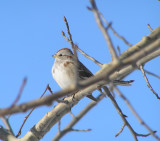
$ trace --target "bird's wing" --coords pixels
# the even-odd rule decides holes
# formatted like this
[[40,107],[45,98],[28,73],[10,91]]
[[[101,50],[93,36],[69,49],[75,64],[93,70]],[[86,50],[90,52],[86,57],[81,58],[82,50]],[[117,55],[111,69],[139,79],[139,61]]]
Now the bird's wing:
[[94,75],[93,74],[79,61],[78,64],[78,69],[79,77],[82,79],[86,79]]

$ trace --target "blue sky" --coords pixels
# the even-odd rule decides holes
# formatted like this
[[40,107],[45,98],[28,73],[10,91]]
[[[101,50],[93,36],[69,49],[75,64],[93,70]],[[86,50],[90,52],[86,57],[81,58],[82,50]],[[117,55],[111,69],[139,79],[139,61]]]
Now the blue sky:
[[[97,26],[92,12],[88,11],[86,7],[90,5],[89,1],[78,1],[70,0],[66,1],[62,0],[57,1],[49,0],[45,1],[41,0],[17,0],[15,1],[8,0],[4,1],[0,1],[0,59],[1,70],[0,89],[1,93],[0,106],[1,108],[10,106],[17,95],[24,76],[28,78],[27,84],[20,99],[19,104],[25,102],[39,98],[43,92],[47,84],[49,84],[54,92],[61,90],[51,76],[51,68],[54,61],[52,56],[58,50],[65,47],[71,47],[62,36],[61,33],[62,30],[66,32],[65,24],[63,20],[63,16],[66,16],[70,26],[70,28],[74,42],[77,43],[80,48],[93,57],[94,57],[102,63],[107,63],[112,60],[108,51],[106,43],[102,34]],[[150,32],[147,27],[149,23],[154,29],[160,25],[159,15],[160,11],[160,3],[158,0],[154,0],[115,1],[117,0],[107,1],[103,0],[96,3],[98,7],[108,21],[111,22],[116,31],[125,37],[130,43],[135,44],[143,38],[141,37],[148,35]],[[75,127],[78,129],[86,129],[91,128],[92,132],[76,132],[68,133],[64,138],[63,136],[62,141],[86,140],[91,141],[102,140],[121,141],[125,139],[132,141],[133,139],[132,135],[126,127],[121,135],[116,138],[114,136],[122,126],[122,122],[120,118],[109,99],[104,99],[101,103],[86,115]],[[126,80],[136,80],[131,87],[119,87],[120,89],[128,99],[142,118],[153,130],[157,130],[159,135],[160,129],[159,123],[160,115],[158,110],[160,106],[160,103],[150,91],[147,87],[140,71],[135,71],[126,78]],[[22,131],[21,137],[23,137],[29,129],[39,121],[45,114],[53,108],[54,105],[50,107],[46,107],[46,106],[36,109],[27,121]],[[128,117],[129,122],[138,133],[148,133],[144,127],[138,123],[137,119],[132,114],[122,99],[116,96],[116,99],[123,111]],[[22,114],[14,114],[10,119],[11,125],[16,134],[27,113]],[[101,69],[91,61],[85,58],[79,52],[79,59],[94,73]],[[160,75],[159,70],[157,66],[160,61],[159,57],[145,65],[146,69]],[[129,48],[122,41],[118,39],[110,31],[114,46],[120,46],[122,52]],[[85,97],[79,104],[72,109],[73,113],[76,114],[88,104],[91,101]],[[148,77],[154,89],[160,96],[159,83],[158,79],[148,75]],[[57,132],[57,125],[55,125],[41,141],[51,140]],[[71,115],[66,115],[62,120],[62,129],[71,119]],[[145,138],[139,137],[139,141],[150,141],[155,140],[151,137]],[[96,91],[94,95],[98,94]]]

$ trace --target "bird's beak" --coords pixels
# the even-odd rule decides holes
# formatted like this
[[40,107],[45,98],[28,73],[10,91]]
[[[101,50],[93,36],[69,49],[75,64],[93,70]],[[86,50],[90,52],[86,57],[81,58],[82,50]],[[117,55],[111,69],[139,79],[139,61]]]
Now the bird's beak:
[[56,55],[52,55],[52,57],[56,58]]

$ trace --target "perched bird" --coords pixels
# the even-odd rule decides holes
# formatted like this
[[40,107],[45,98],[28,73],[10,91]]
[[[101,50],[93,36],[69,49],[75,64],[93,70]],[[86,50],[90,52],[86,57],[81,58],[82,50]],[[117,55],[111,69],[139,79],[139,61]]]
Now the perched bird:
[[[52,68],[52,75],[55,80],[62,89],[66,88],[67,87],[72,84],[74,84],[76,80],[75,78],[77,77],[78,80],[84,80],[94,75],[78,60],[79,61],[75,62],[74,56],[71,50],[67,48],[62,48],[54,55],[53,56],[55,59],[55,61]],[[90,94],[86,96],[94,101],[96,101],[96,98],[95,98]],[[76,67],[77,64],[77,73],[75,68]]]

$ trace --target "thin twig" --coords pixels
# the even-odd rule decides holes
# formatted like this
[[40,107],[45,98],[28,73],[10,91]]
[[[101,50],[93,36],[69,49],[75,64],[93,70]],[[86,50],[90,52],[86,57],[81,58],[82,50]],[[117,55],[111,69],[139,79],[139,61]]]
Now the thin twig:
[[94,0],[90,0],[90,2],[92,6],[91,10],[92,10],[95,16],[96,21],[98,26],[103,34],[106,41],[108,45],[109,50],[112,58],[112,60],[117,60],[118,56],[117,58],[117,54],[115,50],[111,39],[108,33],[108,32],[104,26],[101,20],[100,15],[98,11],[98,9]]
[[[75,44],[76,45],[74,45],[77,50],[83,55],[87,58],[91,60],[96,64],[101,67],[104,65],[102,64],[98,61],[92,57],[87,54],[83,51]],[[62,36],[69,42],[71,41],[67,38],[69,37],[66,37],[64,32],[62,30]]]
[[153,31],[153,30],[150,25],[151,24],[147,24],[147,26],[152,33]]
[[91,60],[96,64],[101,67],[103,66],[103,64],[99,62],[99,61],[92,57],[87,54],[83,51],[76,45],[75,46],[79,52],[87,58]]
[[[98,11],[100,16],[101,16],[102,19],[108,27],[107,29],[110,28],[114,35],[118,37],[120,39],[127,45],[131,47],[132,47],[132,44],[127,41],[123,36],[119,35],[116,31],[111,25],[112,24],[108,22],[104,17],[102,13]],[[92,11],[92,9],[88,7],[87,8]]]
[[[47,88],[51,95],[54,95],[52,89],[51,91],[51,87],[48,85],[47,84]],[[65,103],[65,101],[63,100],[56,99],[55,101],[58,103]]]
[[119,57],[121,55],[121,51],[119,46],[117,46],[118,53]]
[[149,81],[146,75],[142,65],[141,64],[140,69],[146,82],[149,89],[154,93],[158,100],[159,98],[160,100],[160,97],[158,95],[153,89],[150,83],[149,82]]
[[72,35],[71,35],[68,22],[65,16],[64,15],[64,20],[67,28],[67,32],[69,36],[69,40],[72,48],[73,51],[74,49],[74,44],[72,39]]
[[114,87],[115,90],[120,97],[124,100],[131,111],[133,113],[140,123],[141,124],[148,130],[151,135],[159,141],[160,141],[160,138],[154,133],[156,132],[152,130],[142,119],[138,114],[130,103],[128,99],[123,95],[117,87]]
[[71,111],[69,112],[72,117],[72,118],[76,118],[76,117]]
[[[27,116],[26,115],[23,122],[16,136],[17,137],[19,137],[21,134],[22,129],[25,123],[29,117],[36,107],[34,107],[34,109],[33,107]],[[49,85],[48,84],[45,90],[41,96],[40,98],[42,98],[48,89]]]
[[[108,27],[110,28],[114,35],[118,37],[120,39],[127,45],[131,47],[132,47],[132,44],[127,41],[124,37],[118,34],[112,26]],[[110,25],[110,23],[106,20],[101,12],[99,12],[100,15],[102,19],[106,24],[106,25]]]
[[120,130],[115,136],[116,137],[120,135],[120,132],[121,134],[126,124],[123,122],[123,125]]
[[66,42],[69,42],[70,44],[70,42],[69,38],[65,35],[64,31],[61,31],[62,36],[68,41]]
[[71,131],[82,132],[87,132],[93,130],[91,129],[71,129]]
[[114,80],[111,82],[115,85],[127,86],[131,86],[131,83],[135,82],[133,81],[135,80],[124,81],[126,80]]
[[66,25],[67,29],[67,32],[69,36],[68,42],[69,40],[74,54],[74,60],[75,64],[74,67],[76,68],[74,68],[76,73],[75,76],[75,84],[77,87],[78,83],[78,61],[77,52],[77,48],[76,48],[74,43],[72,39],[72,34],[71,34],[68,22],[65,16],[64,17],[64,21]]
[[[72,49],[74,53],[75,64],[79,64],[78,63],[77,50],[77,49],[81,51],[83,51],[79,49],[77,45],[75,45],[72,39],[72,37],[69,26],[68,22],[65,16],[64,19],[67,29],[67,32],[69,36],[69,38],[66,37],[64,32],[62,30],[62,34],[65,39],[69,42],[70,42]],[[78,73],[78,69],[77,66],[79,65],[75,65],[75,66],[74,70],[75,68],[77,73]],[[76,86],[78,83],[78,77],[75,78]],[[95,62],[97,62],[95,63],[99,62],[94,59]],[[93,59],[93,58],[90,57],[90,59],[94,60]],[[79,74],[75,75],[75,76],[79,76],[77,75]],[[101,66],[102,68],[102,63]],[[84,55],[84,52],[83,53]]]
[[[75,56],[75,58],[76,60],[74,61],[78,61],[78,59],[75,45],[72,39],[72,34],[71,34],[68,22],[65,16],[64,17],[64,21],[66,25],[67,29],[67,34],[68,32],[69,38],[66,40],[70,42],[73,52]],[[66,33],[62,32],[62,35],[65,36],[65,34]]]
[[25,77],[22,83],[17,96],[13,103],[12,102],[11,108],[16,105],[16,104],[19,100],[22,94],[22,93],[27,81],[27,77],[26,79]]
[[[146,137],[151,135],[151,133],[145,134],[140,134],[136,133],[137,136]],[[158,131],[153,131],[153,133],[156,133]]]
[[145,73],[146,73],[155,77],[159,79],[160,79],[160,76],[157,75],[145,69],[144,68]]
[[105,93],[109,98],[115,107],[117,111],[121,117],[123,121],[130,131],[135,141],[138,141],[137,137],[134,130],[127,120],[126,121],[126,117],[123,113],[121,109],[118,105],[116,101],[112,95],[111,94],[109,90],[106,86],[101,87],[103,88]]
[[7,130],[8,131],[13,135],[14,135],[13,131],[9,122],[9,119],[7,117],[1,116],[3,117],[0,117],[5,126]]

